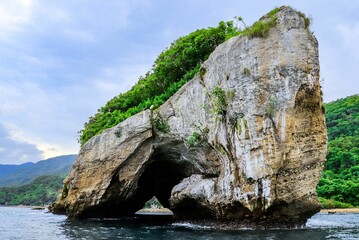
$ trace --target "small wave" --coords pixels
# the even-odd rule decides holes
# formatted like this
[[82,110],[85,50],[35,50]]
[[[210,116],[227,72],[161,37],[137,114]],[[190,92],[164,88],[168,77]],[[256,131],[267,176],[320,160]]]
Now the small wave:
[[197,230],[202,229],[212,229],[212,227],[203,225],[199,225],[190,223],[183,222],[185,223],[175,223],[171,224],[171,226],[176,227],[191,229]]

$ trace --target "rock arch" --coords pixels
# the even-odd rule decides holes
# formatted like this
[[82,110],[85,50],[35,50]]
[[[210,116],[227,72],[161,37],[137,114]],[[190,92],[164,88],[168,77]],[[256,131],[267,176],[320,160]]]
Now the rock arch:
[[[276,14],[276,25],[271,28],[265,38],[242,36],[232,38],[219,46],[202,65],[204,74],[196,76],[160,107],[153,111],[147,110],[133,116],[116,126],[89,140],[82,148],[70,174],[66,180],[61,196],[51,207],[52,212],[65,213],[70,217],[113,216],[128,215],[139,209],[153,195],[157,196],[164,206],[170,206],[177,217],[260,222],[269,225],[281,224],[288,226],[300,225],[321,208],[316,193],[316,189],[326,156],[326,131],[319,79],[318,43],[308,28],[303,15],[288,7],[282,7]],[[219,111],[215,91],[220,93],[225,102]],[[158,117],[161,123],[168,125],[164,132],[153,124]]]

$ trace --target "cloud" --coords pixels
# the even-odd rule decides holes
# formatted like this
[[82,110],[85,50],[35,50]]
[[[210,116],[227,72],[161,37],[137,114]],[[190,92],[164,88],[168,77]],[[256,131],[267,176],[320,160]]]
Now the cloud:
[[12,138],[3,138],[19,142],[25,142],[30,143],[42,152],[44,158],[65,154],[74,153],[78,152],[78,145],[76,141],[76,131],[79,125],[75,112],[81,112],[80,108],[74,108],[72,103],[76,96],[63,97],[68,93],[62,91],[46,90],[41,86],[33,82],[24,80],[18,83],[2,81],[0,88],[0,116],[1,114],[0,124],[5,125],[8,132]]
[[2,125],[0,125],[0,164],[17,164],[25,162],[35,162],[43,159],[43,152],[36,147],[36,145],[25,142],[20,141],[13,139],[10,133],[9,129]]
[[4,0],[0,2],[0,40],[9,40],[9,35],[19,31],[23,30],[23,25],[30,21],[32,12],[33,0]]
[[[143,75],[150,69],[156,56],[178,37],[202,27],[215,26],[222,20],[230,20],[234,16],[242,16],[249,24],[267,11],[273,8],[273,3],[260,4],[258,8],[253,8],[253,1],[235,1],[231,0],[215,1],[193,1],[185,0],[180,3],[161,0],[137,0],[129,1],[123,0],[93,1],[79,0],[46,1],[42,0],[0,0],[0,125],[3,130],[2,144],[0,148],[1,153],[10,151],[4,141],[9,141],[9,145],[17,143],[29,144],[29,153],[37,149],[46,158],[67,153],[76,153],[79,148],[77,133],[93,114],[111,98],[127,90]],[[349,51],[352,55],[348,57],[348,49],[352,48],[358,38],[358,24],[342,22],[336,27],[337,21],[329,25],[327,16],[348,15],[347,11],[332,11],[322,2],[314,7],[312,2],[308,4],[296,1],[290,1],[295,5],[301,5],[298,9],[307,12],[322,13],[322,17],[313,16],[319,33],[327,29],[334,30],[328,34],[319,36],[322,73],[325,78],[325,96],[342,97],[348,94],[348,86],[354,91],[354,77],[359,74],[356,69],[357,62],[343,64],[346,59],[358,59],[356,51]],[[319,5],[325,6],[327,11],[315,12]],[[341,45],[340,50],[335,49],[339,40]],[[14,147],[14,154],[21,158],[17,152],[18,148]],[[354,0],[347,7],[353,9]],[[329,42],[335,37],[336,43]]]

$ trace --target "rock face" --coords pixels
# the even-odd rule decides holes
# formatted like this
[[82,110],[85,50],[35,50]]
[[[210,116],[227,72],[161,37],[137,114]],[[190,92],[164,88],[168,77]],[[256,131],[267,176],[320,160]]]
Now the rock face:
[[307,27],[303,15],[288,7],[282,7],[277,14],[276,23],[265,38],[242,36],[232,38],[218,47],[201,67],[200,73],[158,109],[144,111],[90,139],[82,148],[70,174],[66,180],[61,196],[50,208],[55,213],[65,213],[70,217],[82,218],[91,217],[115,217],[131,215],[142,207],[147,200],[156,196],[163,205],[171,209],[177,219],[216,220],[290,226],[302,224],[321,208],[316,195],[316,186],[319,180],[325,159],[327,138],[319,79],[318,43]]

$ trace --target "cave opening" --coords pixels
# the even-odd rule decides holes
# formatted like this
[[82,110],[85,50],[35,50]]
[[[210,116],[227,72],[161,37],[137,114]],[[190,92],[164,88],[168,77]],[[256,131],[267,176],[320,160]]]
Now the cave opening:
[[164,148],[157,148],[146,163],[140,166],[138,178],[132,182],[128,186],[124,188],[124,183],[120,180],[118,171],[113,175],[111,182],[102,198],[100,203],[83,211],[80,218],[96,217],[105,218],[109,217],[114,218],[132,216],[144,207],[147,202],[155,196],[163,207],[171,209],[169,201],[173,187],[178,184],[185,178],[189,177],[193,174],[198,174],[200,171],[187,156],[183,155],[181,150],[185,146],[180,147],[176,145],[171,148],[167,146]]
[[199,172],[199,170],[188,160],[180,154],[172,152],[156,151],[151,158],[149,165],[145,169],[138,181],[138,186],[139,200],[143,202],[141,206],[144,206],[146,202],[154,197],[158,199],[159,203],[166,208],[170,208],[169,201],[171,196],[171,192],[174,186],[180,183],[181,180]]

